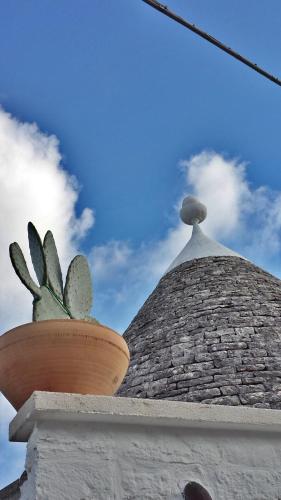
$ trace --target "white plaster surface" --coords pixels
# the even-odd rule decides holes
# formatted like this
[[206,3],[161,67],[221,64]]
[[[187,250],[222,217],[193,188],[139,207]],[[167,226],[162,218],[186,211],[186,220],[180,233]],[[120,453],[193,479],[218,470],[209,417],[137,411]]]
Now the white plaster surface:
[[166,273],[183,263],[195,259],[211,256],[236,256],[242,258],[242,256],[212,239],[206,236],[201,229],[198,224],[194,224],[191,238],[183,249],[170,265],[166,272]]
[[185,484],[189,481],[197,481],[206,487],[214,500],[281,500],[281,413],[277,410],[269,410],[240,407],[228,407],[164,401],[41,393],[35,393],[20,411],[11,424],[11,440],[29,438],[26,465],[28,477],[21,490],[21,499],[26,500],[140,500],[181,500]]

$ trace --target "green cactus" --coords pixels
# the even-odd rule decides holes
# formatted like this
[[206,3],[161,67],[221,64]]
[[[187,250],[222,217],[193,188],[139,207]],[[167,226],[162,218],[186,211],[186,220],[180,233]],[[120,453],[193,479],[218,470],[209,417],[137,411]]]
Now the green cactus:
[[33,321],[37,321],[49,319],[81,319],[95,323],[98,323],[96,319],[89,316],[92,305],[92,285],[90,271],[86,258],[81,255],[76,256],[71,262],[67,273],[65,289],[63,289],[63,282],[61,269],[55,242],[51,231],[47,231],[43,244],[39,235],[34,225],[29,221],[28,228],[29,247],[33,266],[39,283],[39,287],[31,277],[24,257],[20,247],[16,242],[11,244],[9,248],[11,261],[16,273],[22,282],[33,295]]
[[[84,319],[89,313],[92,303],[92,289],[91,278],[87,261],[82,255],[78,255],[71,262],[67,273],[64,294],[64,303],[68,310],[70,310],[74,317],[81,319]],[[79,287],[81,282],[83,283],[83,288]]]
[[48,281],[50,286],[54,291],[54,292],[61,301],[63,301],[63,281],[61,269],[57,251],[54,239],[51,231],[47,231],[44,239],[43,246],[46,265],[47,271]]

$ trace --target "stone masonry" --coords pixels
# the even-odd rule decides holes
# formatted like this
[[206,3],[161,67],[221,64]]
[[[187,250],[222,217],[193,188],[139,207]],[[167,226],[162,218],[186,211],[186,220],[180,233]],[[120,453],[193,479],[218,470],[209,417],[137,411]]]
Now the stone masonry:
[[119,392],[120,396],[177,400],[228,405],[243,405],[266,408],[281,408],[281,281],[253,264],[240,257],[208,257],[185,262],[164,276],[137,315],[123,336],[129,345],[131,360],[129,371]]
[[[26,470],[25,479],[20,485],[20,500],[183,500],[187,484],[197,482],[206,489],[213,500],[281,500],[281,427],[280,412],[254,408],[207,405],[174,401],[148,400],[102,396],[40,392],[34,392],[15,417],[10,426],[10,440],[27,442]],[[206,497],[194,495],[187,495],[188,500],[201,500]],[[8,495],[5,500],[17,499]]]

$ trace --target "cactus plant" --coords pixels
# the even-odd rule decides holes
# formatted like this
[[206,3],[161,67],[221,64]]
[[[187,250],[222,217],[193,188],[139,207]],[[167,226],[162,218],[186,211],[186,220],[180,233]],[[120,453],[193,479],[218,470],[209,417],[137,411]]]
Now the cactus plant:
[[81,255],[77,255],[71,262],[68,270],[64,289],[61,269],[54,238],[51,231],[47,231],[43,244],[39,235],[34,225],[29,221],[28,230],[29,245],[32,263],[38,280],[39,287],[34,281],[30,275],[24,256],[18,243],[12,243],[9,248],[11,261],[15,271],[22,282],[33,295],[33,321],[39,321],[49,319],[81,319],[97,323],[97,321],[89,316],[92,305],[92,287],[90,271],[86,258]]

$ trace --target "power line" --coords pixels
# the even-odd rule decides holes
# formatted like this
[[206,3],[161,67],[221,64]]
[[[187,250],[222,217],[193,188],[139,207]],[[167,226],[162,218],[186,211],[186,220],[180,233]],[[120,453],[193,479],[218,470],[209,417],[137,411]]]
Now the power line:
[[228,47],[212,36],[207,33],[203,31],[194,24],[192,24],[168,9],[168,7],[160,3],[156,0],[141,0],[157,10],[185,27],[219,48],[241,62],[271,81],[277,85],[281,86],[281,80],[266,71],[260,67],[256,64],[247,59],[235,51]]

